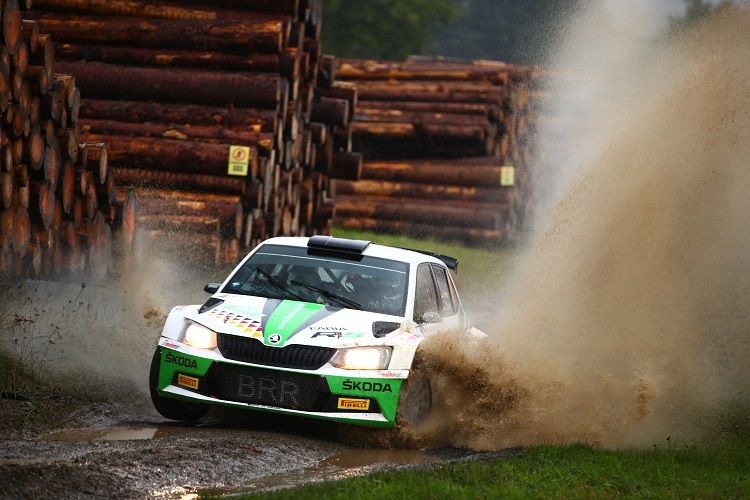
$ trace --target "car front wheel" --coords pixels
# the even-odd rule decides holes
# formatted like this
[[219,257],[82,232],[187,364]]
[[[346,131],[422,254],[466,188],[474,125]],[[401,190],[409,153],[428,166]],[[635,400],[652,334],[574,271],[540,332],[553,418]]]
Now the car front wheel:
[[418,368],[412,370],[409,376],[403,384],[400,392],[397,413],[397,425],[408,428],[413,429],[421,424],[426,418],[432,409],[432,389],[429,378]]
[[157,348],[152,359],[149,378],[149,383],[150,393],[153,404],[156,409],[163,417],[174,420],[193,422],[198,420],[207,414],[210,408],[209,405],[198,403],[192,403],[176,399],[162,397],[157,390],[161,355],[160,348]]

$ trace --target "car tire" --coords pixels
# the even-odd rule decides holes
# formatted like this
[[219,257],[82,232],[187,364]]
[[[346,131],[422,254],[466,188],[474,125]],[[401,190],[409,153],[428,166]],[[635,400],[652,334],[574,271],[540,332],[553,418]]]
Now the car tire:
[[198,420],[207,414],[210,408],[209,405],[198,403],[192,403],[176,399],[162,397],[157,390],[161,355],[160,348],[157,348],[152,359],[151,363],[149,379],[149,384],[151,399],[156,410],[164,417],[169,419],[189,422],[193,422]]
[[405,429],[413,429],[417,427],[426,420],[432,409],[432,388],[429,377],[418,367],[411,369],[409,376],[402,385],[399,397],[396,421],[396,425]]
[[418,449],[433,445],[433,439],[432,432],[427,424],[433,410],[434,395],[430,372],[420,360],[421,356],[418,352],[410,370],[409,377],[401,384],[394,428],[374,428],[351,424],[341,424],[337,427],[336,440],[348,445],[365,448],[383,448]]

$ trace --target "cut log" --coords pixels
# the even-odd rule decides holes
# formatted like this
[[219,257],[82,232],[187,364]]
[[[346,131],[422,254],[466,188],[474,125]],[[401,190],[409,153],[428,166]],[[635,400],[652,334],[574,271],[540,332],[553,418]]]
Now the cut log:
[[386,85],[362,84],[358,85],[359,100],[388,101],[393,102],[400,101],[445,102],[475,104],[479,103],[498,104],[502,102],[505,96],[505,91],[503,87],[495,87],[491,85],[449,85],[444,83],[438,84],[422,84],[416,83],[409,85]]
[[210,214],[220,219],[222,235],[227,238],[238,238],[242,235],[244,219],[244,214],[239,196],[233,196],[173,191],[140,190],[139,195],[139,212],[142,216],[151,214],[169,217],[174,216],[193,216]]
[[127,44],[145,47],[235,52],[244,54],[260,52],[279,53],[289,33],[289,24],[276,20],[243,20],[217,21],[186,19],[161,19],[148,17],[126,16],[111,17],[105,16],[82,16],[53,13],[29,12],[28,17],[38,21],[41,32],[54,34],[56,38],[68,42]]
[[334,81],[330,87],[326,88],[319,87],[315,89],[315,94],[322,97],[342,99],[349,101],[351,110],[356,109],[358,104],[358,93],[356,85],[350,82]]
[[126,96],[130,99],[145,100],[158,100],[163,102],[220,105],[255,108],[278,109],[280,105],[282,79],[278,74],[260,73],[210,72],[188,69],[129,67],[93,62],[69,62],[65,61],[56,63],[56,69],[65,73],[75,74],[77,84],[85,96],[103,99],[116,99]]
[[86,140],[79,145],[81,159],[80,164],[83,169],[94,172],[98,182],[103,184],[107,177],[109,157],[107,142],[99,141]]
[[28,81],[35,80],[38,82],[37,88],[40,94],[45,94],[51,85],[54,75],[54,44],[51,35],[45,34],[37,36],[37,49],[29,55],[29,65],[26,71],[26,77]]
[[105,100],[82,98],[80,119],[105,119],[136,123],[153,122],[208,126],[213,125],[228,127],[241,127],[249,131],[262,132],[275,132],[277,128],[278,115],[275,110],[237,108],[230,106],[224,108],[190,104],[183,104],[177,105],[152,102]]
[[363,157],[361,153],[334,152],[329,172],[329,177],[337,179],[343,179],[356,181],[361,179],[363,164]]
[[359,196],[341,196],[336,199],[336,216],[340,218],[352,217],[375,218],[386,220],[412,222],[422,224],[438,224],[453,227],[469,227],[487,229],[495,231],[500,230],[502,223],[502,214],[493,207],[483,207],[477,204],[438,203],[434,200],[411,200],[407,198],[367,198]]
[[22,28],[23,24],[18,0],[3,0],[2,16],[3,38],[8,51],[10,55],[15,55],[22,40]]
[[403,161],[364,162],[362,170],[362,178],[366,179],[399,182],[410,182],[428,184],[496,188],[501,187],[501,165],[497,164],[497,159],[480,157],[451,161],[446,160],[438,161],[415,161],[411,162]]
[[16,255],[23,256],[27,251],[31,236],[31,225],[28,210],[22,206],[18,206],[15,210],[12,234],[12,241],[11,248]]
[[39,34],[39,27],[37,22],[33,20],[22,20],[22,39],[27,42],[30,53],[32,54],[36,52],[37,48]]
[[156,49],[140,47],[65,43],[57,46],[56,53],[57,59],[74,61],[79,60],[90,62],[94,61],[111,64],[138,66],[176,67],[217,70],[226,70],[230,68],[236,71],[265,72],[278,73],[286,78],[299,79],[299,58],[294,54],[283,51],[279,53],[268,53],[232,54],[220,52],[193,51],[174,49]]
[[0,172],[0,190],[2,193],[2,203],[3,207],[8,208],[12,207],[14,194],[16,187],[14,177],[10,172]]
[[479,187],[456,186],[433,184],[425,184],[406,182],[397,182],[370,180],[362,180],[358,182],[336,179],[336,195],[377,196],[388,197],[430,199],[446,201],[474,202],[503,205],[513,203],[515,199],[515,191],[511,188],[496,189]]
[[491,126],[486,115],[479,115],[455,113],[435,112],[420,112],[406,111],[399,109],[386,109],[366,108],[363,103],[356,111],[353,118],[356,121],[370,123],[408,123],[418,125],[423,123],[436,124],[444,124],[458,126],[466,126],[487,127]]
[[50,228],[53,223],[55,212],[55,206],[57,202],[55,194],[55,189],[48,180],[43,183],[33,185],[34,191],[34,198],[37,203],[31,203],[29,207],[29,215],[33,216],[35,220],[40,221],[45,229]]
[[101,135],[114,135],[152,137],[162,137],[177,140],[186,140],[208,142],[216,144],[227,144],[247,146],[253,146],[267,155],[274,147],[275,139],[274,134],[261,132],[251,132],[240,129],[231,129],[219,126],[209,127],[205,126],[175,125],[144,123],[134,123],[106,120],[96,120],[82,119],[80,122],[83,132]]
[[135,237],[136,223],[137,201],[136,195],[134,189],[118,189],[115,198],[115,205],[116,215],[113,227],[122,237],[123,246],[126,253],[131,249]]
[[144,169],[122,168],[111,168],[118,186],[143,187],[155,187],[167,189],[177,189],[193,191],[242,195],[245,191],[245,178],[238,177],[198,174],[193,174],[178,172],[160,171]]
[[47,11],[75,12],[79,13],[126,16],[145,16],[168,19],[236,20],[264,20],[279,19],[286,17],[279,14],[262,13],[216,6],[204,4],[191,7],[179,2],[164,0],[157,3],[151,1],[137,0],[34,0],[34,6],[43,8]]
[[420,60],[414,59],[404,62],[384,62],[369,60],[338,59],[337,76],[342,80],[391,80],[408,81],[412,80],[479,81],[487,81],[499,84],[505,84],[509,78],[530,78],[535,70],[531,67],[492,61],[450,61],[443,59],[426,59]]
[[389,151],[398,150],[405,156],[438,156],[442,154],[464,156],[487,155],[492,152],[495,136],[493,127],[488,126],[439,124],[427,123],[368,123],[355,121],[350,125],[355,149],[364,153],[370,157],[379,158]]
[[[120,136],[99,136],[92,134],[84,134],[82,139],[100,142],[107,141],[109,145],[108,154],[110,164],[122,168],[139,168],[153,170],[200,174],[223,175],[228,171],[229,145],[190,142],[157,138],[132,138]],[[251,147],[249,172],[257,171],[257,149]]]
[[350,119],[350,104],[348,100],[325,97],[321,97],[314,100],[312,108],[311,120],[324,123],[328,125],[344,127],[348,126]]

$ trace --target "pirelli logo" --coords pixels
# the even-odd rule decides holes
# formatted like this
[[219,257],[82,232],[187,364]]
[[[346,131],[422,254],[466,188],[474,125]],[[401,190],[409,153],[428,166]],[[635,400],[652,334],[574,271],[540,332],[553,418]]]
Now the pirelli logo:
[[370,403],[370,399],[338,398],[338,409],[361,410],[369,410]]
[[177,384],[182,386],[197,390],[199,385],[199,379],[182,374],[178,374]]

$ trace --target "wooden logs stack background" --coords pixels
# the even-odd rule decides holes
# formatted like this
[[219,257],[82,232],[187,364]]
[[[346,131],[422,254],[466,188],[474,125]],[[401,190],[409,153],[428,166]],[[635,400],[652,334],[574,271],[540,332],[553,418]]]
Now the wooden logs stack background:
[[[361,155],[350,152],[349,129],[352,101],[341,97],[335,79],[336,58],[321,54],[321,0],[216,0],[210,3],[193,0],[164,0],[156,3],[139,0],[36,0],[31,15],[56,41],[58,67],[74,76],[85,97],[80,102],[81,139],[109,143],[108,157],[118,188],[134,188],[138,196],[138,233],[152,235],[172,251],[217,263],[232,263],[265,238],[282,235],[330,234],[334,209],[329,190],[329,178],[361,167]],[[248,147],[246,176],[229,170],[230,146]]]
[[441,58],[412,57],[401,63],[358,60],[338,60],[337,79],[355,84],[358,97],[351,130],[354,149],[365,157],[360,179],[336,180],[336,224],[343,227],[398,233],[452,240],[481,245],[519,241],[523,236],[523,222],[528,211],[532,182],[530,171],[535,133],[528,97],[528,87],[538,73],[535,68],[490,61],[471,62]]
[[[22,11],[17,0],[6,0],[1,3],[2,41],[0,48],[0,158],[0,188],[2,195],[0,202],[0,276],[28,276],[35,277],[82,276],[103,277],[108,271],[113,245],[113,234],[124,243],[129,243],[133,237],[134,198],[132,193],[123,193],[119,200],[115,197],[113,173],[107,168],[107,144],[101,141],[91,142],[81,140],[79,115],[81,95],[74,76],[56,66],[53,39]],[[22,7],[29,8],[31,1],[25,0]]]

